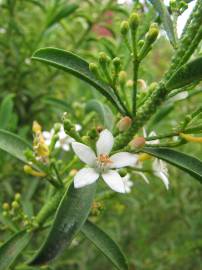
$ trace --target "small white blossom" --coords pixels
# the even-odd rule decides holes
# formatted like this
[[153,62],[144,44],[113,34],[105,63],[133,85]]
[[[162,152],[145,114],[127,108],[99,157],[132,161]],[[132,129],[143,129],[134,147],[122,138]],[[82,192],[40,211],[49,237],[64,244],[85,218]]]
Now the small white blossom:
[[98,140],[96,144],[96,153],[89,147],[81,143],[75,142],[72,143],[72,147],[75,153],[79,158],[79,159],[85,163],[89,167],[84,168],[77,172],[74,178],[74,184],[75,188],[80,188],[93,183],[98,180],[99,176],[101,176],[108,186],[114,191],[122,193],[126,193],[126,191],[123,179],[115,169],[117,169],[128,166],[131,166],[137,162],[137,156],[127,152],[120,152],[110,156],[109,155],[112,149],[114,143],[114,139],[112,133],[106,129],[101,132]]
[[[61,148],[65,151],[69,151],[70,149],[70,144],[74,141],[75,141],[74,139],[65,133],[63,126],[61,126],[60,131],[58,133],[59,138],[57,142],[56,143],[55,148]],[[47,145],[50,145],[52,138],[54,134],[54,129],[51,129],[50,132],[46,131],[43,132],[43,136]],[[76,131],[78,131],[82,128],[81,127],[80,125],[75,125]]]
[[0,34],[5,34],[6,33],[6,29],[2,27],[0,29]]
[[131,189],[133,185],[133,183],[130,179],[130,174],[129,173],[127,174],[123,177],[122,178],[124,185],[125,189],[125,193],[130,193],[131,191]]
[[[155,177],[156,176],[161,179],[164,184],[167,190],[169,188],[169,184],[168,173],[167,164],[163,161],[157,158],[155,158],[153,163],[152,166]],[[148,141],[147,143],[151,145],[154,144],[154,145],[159,143],[159,141],[157,138],[156,140]],[[150,136],[156,136],[156,134],[153,130],[149,135]],[[146,138],[146,133],[143,129],[144,135]]]

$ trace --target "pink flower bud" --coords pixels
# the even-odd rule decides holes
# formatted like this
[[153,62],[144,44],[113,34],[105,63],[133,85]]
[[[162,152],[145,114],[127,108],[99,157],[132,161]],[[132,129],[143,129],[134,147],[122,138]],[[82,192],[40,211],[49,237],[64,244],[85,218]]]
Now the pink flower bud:
[[130,148],[133,150],[138,149],[144,147],[145,143],[145,138],[141,136],[139,137],[135,137],[129,144]]
[[132,119],[130,117],[126,116],[124,117],[117,123],[117,127],[120,132],[122,132],[126,131],[131,127],[132,123]]

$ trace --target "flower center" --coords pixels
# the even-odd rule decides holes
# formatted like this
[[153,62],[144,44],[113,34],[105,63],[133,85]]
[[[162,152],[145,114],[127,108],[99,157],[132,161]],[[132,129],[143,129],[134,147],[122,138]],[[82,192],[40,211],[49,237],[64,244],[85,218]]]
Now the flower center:
[[112,162],[109,157],[108,155],[104,154],[100,154],[97,158],[97,164],[100,170],[103,170],[107,168]]

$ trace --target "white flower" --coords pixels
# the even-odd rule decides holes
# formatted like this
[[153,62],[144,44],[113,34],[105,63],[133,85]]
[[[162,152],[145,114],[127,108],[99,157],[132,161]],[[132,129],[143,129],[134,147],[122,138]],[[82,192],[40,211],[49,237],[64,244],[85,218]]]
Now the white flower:
[[[168,173],[167,164],[163,161],[159,159],[155,158],[153,163],[152,166],[155,177],[156,176],[161,179],[164,184],[167,190],[169,188],[169,184]],[[150,145],[154,144],[154,145],[159,143],[159,141],[157,138],[156,140],[148,141],[147,140],[147,144],[151,144]],[[156,136],[156,134],[153,130],[149,135],[150,136]],[[144,136],[146,137],[146,131],[143,129]]]
[[[57,142],[56,143],[55,148],[61,148],[65,151],[69,151],[70,149],[70,144],[74,141],[75,141],[74,139],[65,133],[63,126],[61,126],[60,131],[58,133],[59,138]],[[45,143],[48,145],[50,145],[52,138],[54,134],[54,129],[51,129],[50,132],[46,131],[43,132],[44,140],[45,138]],[[81,127],[80,125],[75,125],[76,130],[78,131],[82,128]]]
[[123,177],[122,178],[124,185],[125,189],[125,193],[130,193],[131,191],[131,189],[133,185],[133,183],[130,179],[130,174],[129,173],[127,174]]
[[82,169],[75,175],[74,180],[74,184],[75,188],[80,188],[93,183],[98,180],[99,176],[101,176],[108,186],[115,191],[122,193],[126,193],[126,191],[123,180],[117,171],[112,169],[116,169],[128,166],[131,166],[137,162],[137,156],[127,152],[123,152],[117,153],[111,156],[108,155],[111,151],[114,143],[113,135],[106,129],[101,132],[98,140],[96,144],[96,150],[97,154],[89,147],[81,143],[75,142],[72,143],[72,147],[75,153],[79,158],[82,161],[88,165],[88,167]]

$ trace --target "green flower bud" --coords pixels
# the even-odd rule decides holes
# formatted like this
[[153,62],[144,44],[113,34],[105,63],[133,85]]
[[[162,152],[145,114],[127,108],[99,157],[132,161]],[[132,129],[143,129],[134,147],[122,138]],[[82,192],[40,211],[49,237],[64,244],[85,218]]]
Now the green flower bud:
[[93,63],[90,63],[89,65],[89,69],[92,73],[96,75],[98,72],[98,68],[97,64]]
[[54,132],[57,133],[59,132],[61,128],[61,124],[59,123],[55,123],[54,128]]
[[159,29],[157,25],[158,24],[152,24],[150,27],[150,28],[146,36],[147,42],[150,44],[154,43],[157,38],[159,33]]
[[120,31],[123,36],[127,35],[127,34],[129,30],[129,25],[128,21],[124,21],[121,23],[120,30]]
[[105,54],[107,53],[101,52],[100,51],[98,60],[100,64],[101,65],[105,65],[110,61],[109,57]]
[[2,215],[4,216],[2,217],[7,217],[8,216],[8,212],[7,211],[3,211]]
[[19,209],[20,206],[18,202],[17,201],[13,201],[12,204],[12,208],[15,209]]
[[136,30],[139,24],[139,15],[136,13],[132,13],[129,19],[129,25],[132,31]]
[[16,193],[15,196],[15,201],[20,201],[21,197],[21,194],[20,193]]
[[116,71],[119,71],[121,66],[121,61],[119,57],[115,57],[112,61],[113,64]]
[[138,47],[141,48],[142,48],[142,47],[144,44],[145,43],[144,40],[139,40],[138,43]]
[[10,205],[7,203],[3,203],[2,208],[5,210],[9,210],[10,209]]
[[118,75],[119,80],[120,84],[125,84],[127,79],[127,73],[124,71],[120,71]]

